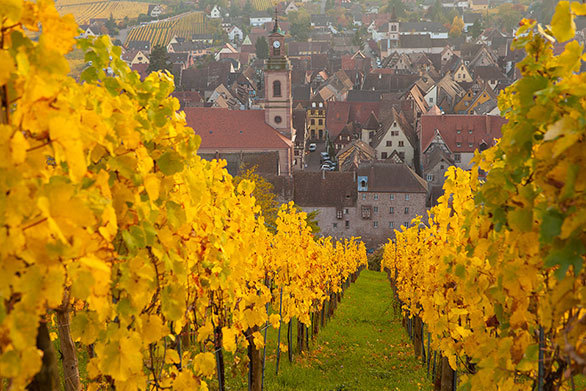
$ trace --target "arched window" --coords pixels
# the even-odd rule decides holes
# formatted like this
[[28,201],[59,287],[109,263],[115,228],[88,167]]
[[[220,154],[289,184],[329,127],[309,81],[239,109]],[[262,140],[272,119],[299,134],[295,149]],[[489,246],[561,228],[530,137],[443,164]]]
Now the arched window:
[[273,96],[276,97],[281,97],[281,85],[280,81],[277,80],[273,82]]

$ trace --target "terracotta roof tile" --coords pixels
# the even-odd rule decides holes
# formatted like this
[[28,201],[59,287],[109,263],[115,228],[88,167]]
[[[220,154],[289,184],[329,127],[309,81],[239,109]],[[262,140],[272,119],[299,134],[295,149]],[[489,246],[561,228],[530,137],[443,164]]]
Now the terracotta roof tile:
[[273,128],[265,123],[265,110],[232,110],[221,108],[185,108],[187,124],[202,138],[201,149],[227,149],[252,150],[264,149],[269,150],[290,148],[292,143]]
[[[502,137],[501,128],[508,120],[498,116],[480,115],[423,115],[421,118],[421,151],[425,151],[433,139],[436,128],[450,150],[455,153],[468,153],[472,152],[478,148],[480,143],[484,142],[489,146],[494,145],[494,140]],[[472,143],[473,147],[469,147],[469,143]],[[459,148],[457,142],[461,143]],[[471,134],[468,133],[472,130]]]

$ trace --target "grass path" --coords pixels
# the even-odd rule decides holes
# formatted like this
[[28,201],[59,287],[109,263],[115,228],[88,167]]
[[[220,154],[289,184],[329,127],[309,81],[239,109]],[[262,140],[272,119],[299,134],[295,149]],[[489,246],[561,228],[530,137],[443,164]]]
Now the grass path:
[[288,390],[335,391],[364,390],[370,391],[383,390],[432,390],[431,383],[425,378],[425,370],[413,354],[413,349],[398,317],[394,315],[392,304],[392,292],[384,274],[372,271],[363,271],[357,281],[347,291],[333,318],[319,334],[311,346],[310,352],[302,356],[296,355],[292,364],[287,361],[286,354],[281,356],[281,364],[279,376],[275,376],[275,359],[276,333],[271,332],[267,347],[267,366],[265,376],[265,391]]

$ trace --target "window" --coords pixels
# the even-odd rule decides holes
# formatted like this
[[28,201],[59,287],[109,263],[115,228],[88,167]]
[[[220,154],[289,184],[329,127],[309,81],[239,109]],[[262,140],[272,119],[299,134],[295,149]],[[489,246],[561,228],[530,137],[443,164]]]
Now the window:
[[390,140],[386,141],[386,145],[387,147],[391,147],[392,146],[392,142],[393,141]]
[[390,214],[394,214],[394,207],[390,207],[389,212]]
[[369,206],[362,206],[361,211],[361,215],[363,219],[370,219],[371,217],[371,207]]
[[461,142],[456,142],[456,147],[458,147],[458,148],[462,146]]
[[395,195],[394,194],[390,194],[390,200],[394,200],[395,199]]
[[440,169],[443,170],[444,169],[444,165],[440,165]]
[[473,130],[471,129],[469,129],[468,133],[471,134],[473,133]]
[[273,96],[276,97],[281,97],[281,82],[277,80],[273,82]]
[[348,229],[350,225],[348,224],[351,223],[347,220],[346,222],[345,220],[345,228]]
[[404,141],[399,141],[398,144],[399,147],[404,147]]
[[366,200],[366,195],[364,192],[362,195],[362,200]]
[[405,194],[405,199],[407,202],[410,198],[410,195],[409,194]]
[[461,134],[461,129],[457,129],[457,134]]
[[389,228],[393,229],[394,227],[394,222],[389,222]]
[[455,153],[457,154],[454,154],[454,159],[456,163],[462,162],[461,161],[461,155],[459,153]]
[[409,227],[409,223],[408,222],[404,222],[404,224],[403,225],[408,228]]
[[374,200],[378,200],[378,194],[374,194],[373,198],[374,196]]
[[315,119],[311,119],[311,125],[315,125]]
[[374,228],[378,228],[378,221],[374,221],[373,224]]
[[405,152],[398,152],[398,154],[400,158],[400,159],[404,161],[405,159]]
[[430,97],[429,99],[431,104],[432,103],[433,103],[434,100],[433,97]]
[[391,27],[391,31],[397,31],[397,27],[396,24],[392,24]]
[[406,214],[410,213],[409,212],[409,207],[405,207],[404,212]]
[[319,119],[318,122],[319,125],[323,125],[323,119]]
[[333,223],[333,227],[334,229],[337,228],[337,223]]
[[[320,108],[323,107],[323,102],[319,102],[319,106]],[[321,115],[321,112],[320,113]]]
[[314,107],[316,107],[316,103],[314,102],[312,102],[312,107],[316,108]]
[[474,144],[472,143],[470,143],[468,144],[470,148],[473,148],[474,146]]
[[343,217],[343,211],[341,209],[337,209],[339,210],[336,210],[336,215],[337,219],[342,219]]
[[387,159],[387,154],[386,152],[382,152],[381,155],[381,159]]
[[274,119],[275,123],[279,124],[283,121],[282,120],[281,116],[275,116],[276,117]]
[[378,213],[378,207],[373,207],[373,213]]
[[347,208],[344,209],[344,214],[349,214],[349,209]]
[[427,174],[427,181],[433,181],[433,174]]

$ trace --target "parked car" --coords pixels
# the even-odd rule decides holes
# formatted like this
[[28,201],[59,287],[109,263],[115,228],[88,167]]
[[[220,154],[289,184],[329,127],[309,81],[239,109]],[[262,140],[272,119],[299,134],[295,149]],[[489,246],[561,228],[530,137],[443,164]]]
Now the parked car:
[[320,154],[322,159],[327,159],[329,158],[329,154],[326,152],[321,152]]
[[311,152],[315,151],[317,147],[315,143],[311,143],[309,146],[308,150]]
[[327,171],[331,170],[331,166],[327,164],[323,164],[321,167],[321,170],[329,170]]

